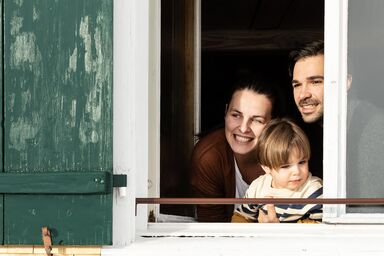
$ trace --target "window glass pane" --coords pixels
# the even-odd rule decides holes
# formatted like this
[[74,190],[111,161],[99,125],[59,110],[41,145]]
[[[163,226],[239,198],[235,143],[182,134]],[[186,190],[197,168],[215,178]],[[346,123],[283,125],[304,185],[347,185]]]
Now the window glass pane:
[[[352,82],[348,92],[347,121],[347,149],[346,190],[348,198],[364,198],[368,197],[377,198],[384,197],[384,102],[383,98],[384,92],[383,76],[384,72],[384,1],[380,0],[363,1],[359,0],[350,0],[348,16],[348,72],[351,76]],[[365,212],[384,212],[384,206],[351,206],[346,209],[348,213]]]

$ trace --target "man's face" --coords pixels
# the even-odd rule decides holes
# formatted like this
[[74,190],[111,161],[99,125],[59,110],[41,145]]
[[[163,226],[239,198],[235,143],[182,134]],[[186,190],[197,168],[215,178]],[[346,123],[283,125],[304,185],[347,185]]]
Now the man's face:
[[323,113],[324,77],[324,55],[318,55],[316,56],[307,57],[296,62],[293,71],[293,77],[292,81],[294,98],[296,104],[302,116],[303,120],[307,123],[311,123],[316,122],[323,117]]

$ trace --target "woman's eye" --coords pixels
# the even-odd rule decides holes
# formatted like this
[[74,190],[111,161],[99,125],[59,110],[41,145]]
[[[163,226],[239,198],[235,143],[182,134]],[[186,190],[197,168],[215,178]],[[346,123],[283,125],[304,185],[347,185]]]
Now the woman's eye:
[[264,124],[264,120],[256,118],[252,119],[253,121],[254,122],[262,124]]

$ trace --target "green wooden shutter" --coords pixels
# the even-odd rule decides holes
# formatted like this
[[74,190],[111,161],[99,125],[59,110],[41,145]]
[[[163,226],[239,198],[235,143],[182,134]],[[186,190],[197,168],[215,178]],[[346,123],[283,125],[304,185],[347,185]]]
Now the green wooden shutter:
[[[66,184],[70,184],[70,179],[56,178],[55,173],[67,173],[69,178],[72,173],[80,178],[94,172],[112,173],[112,28],[113,0],[3,0],[4,31],[3,112],[4,125],[3,172],[26,177],[24,182],[30,182],[31,174],[48,175],[37,186],[54,187],[62,181]],[[112,244],[112,192],[83,194],[74,188],[77,192],[42,194],[38,190],[22,194],[3,194],[3,244],[41,244],[41,226],[47,226],[51,231],[53,244],[72,245]],[[52,186],[49,176],[55,181]]]
[[[4,229],[4,217],[3,219],[4,211],[3,203],[4,201],[4,197],[1,193],[0,195],[0,243],[4,243],[4,233],[2,232]],[[0,23],[0,38],[3,38],[3,0],[0,0],[0,12],[1,16]],[[0,124],[3,124],[3,90],[0,90]],[[0,148],[0,158],[1,170],[0,174],[4,172],[4,168],[3,155],[2,148]],[[3,58],[1,58],[0,63],[0,73],[1,81],[3,81]],[[3,133],[1,128],[0,137],[0,144],[2,147],[3,143]],[[3,42],[1,39],[0,42],[1,49],[3,49]],[[0,126],[3,127],[3,125]]]

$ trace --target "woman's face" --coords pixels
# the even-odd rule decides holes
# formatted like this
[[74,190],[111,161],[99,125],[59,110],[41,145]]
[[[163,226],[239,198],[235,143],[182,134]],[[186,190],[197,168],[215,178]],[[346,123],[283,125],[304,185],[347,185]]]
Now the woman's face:
[[225,116],[225,132],[226,138],[234,153],[240,154],[244,155],[254,150],[259,136],[264,127],[271,119],[272,105],[270,100],[266,96],[247,89],[235,91],[233,95]]

